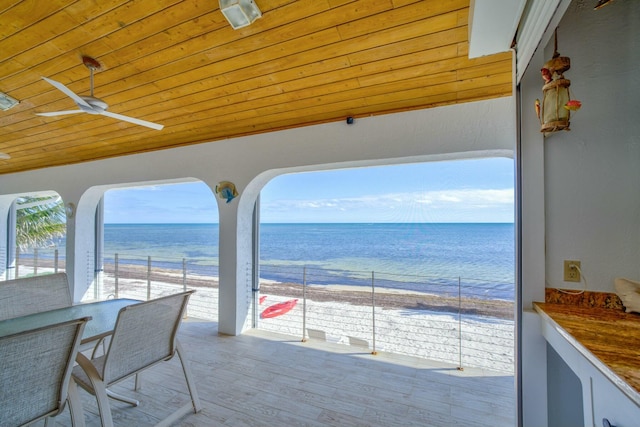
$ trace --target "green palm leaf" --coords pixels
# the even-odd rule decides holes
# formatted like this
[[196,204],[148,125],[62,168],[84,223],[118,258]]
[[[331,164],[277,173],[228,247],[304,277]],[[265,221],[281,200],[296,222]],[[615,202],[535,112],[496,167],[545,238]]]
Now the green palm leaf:
[[50,197],[21,197],[17,203],[16,227],[17,231],[16,242],[21,249],[30,247],[35,248],[48,246],[52,244],[54,238],[66,235],[66,218],[64,204],[59,198],[53,199]]

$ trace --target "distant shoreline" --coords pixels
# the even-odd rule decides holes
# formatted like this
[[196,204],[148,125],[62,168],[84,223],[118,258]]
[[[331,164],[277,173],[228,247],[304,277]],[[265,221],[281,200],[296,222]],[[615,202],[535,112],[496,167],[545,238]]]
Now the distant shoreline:
[[[335,285],[309,285],[306,290],[306,297],[315,301],[347,303],[354,305],[371,306],[374,301],[377,308],[390,309],[420,310],[424,311],[489,317],[510,320],[514,320],[514,303],[509,301],[472,298],[466,298],[448,297],[408,290],[404,293],[400,290],[377,287],[372,296],[371,292],[355,286]],[[291,283],[261,283],[261,290],[265,293],[296,298],[303,298],[302,285]]]

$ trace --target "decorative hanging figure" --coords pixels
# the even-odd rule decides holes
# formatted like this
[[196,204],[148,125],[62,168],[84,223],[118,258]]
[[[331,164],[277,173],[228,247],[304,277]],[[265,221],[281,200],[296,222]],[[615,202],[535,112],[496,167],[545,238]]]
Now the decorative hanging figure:
[[570,69],[570,57],[560,56],[557,47],[557,30],[556,28],[554,52],[552,59],[545,63],[541,70],[541,74],[544,81],[543,89],[543,101],[536,100],[536,113],[541,122],[541,132],[546,133],[554,132],[562,130],[569,130],[571,111],[577,111],[581,106],[580,101],[572,100],[569,88],[572,82],[564,77],[564,73]]

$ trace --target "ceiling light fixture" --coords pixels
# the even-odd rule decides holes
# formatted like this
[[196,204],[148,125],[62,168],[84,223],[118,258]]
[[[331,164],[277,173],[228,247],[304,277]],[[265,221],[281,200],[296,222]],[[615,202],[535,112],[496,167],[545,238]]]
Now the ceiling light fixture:
[[13,107],[19,103],[19,101],[6,94],[2,92],[0,92],[0,109],[4,111],[11,109]]
[[251,0],[219,0],[220,10],[231,25],[233,29],[237,29],[245,27],[249,25],[262,16],[262,14],[257,5]]

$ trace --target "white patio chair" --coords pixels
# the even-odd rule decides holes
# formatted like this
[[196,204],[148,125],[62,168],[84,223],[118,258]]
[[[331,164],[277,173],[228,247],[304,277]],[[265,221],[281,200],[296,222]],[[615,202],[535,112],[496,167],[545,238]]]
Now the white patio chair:
[[112,397],[136,406],[138,401],[114,396],[107,390],[110,386],[139,373],[161,362],[171,359],[177,351],[191,398],[191,403],[183,406],[157,425],[169,425],[192,409],[196,413],[200,411],[201,405],[187,360],[176,336],[179,327],[190,296],[195,291],[188,291],[182,293],[156,299],[126,307],[120,310],[108,348],[104,356],[91,360],[79,353],[77,360],[79,365],[74,368],[73,377],[80,386],[96,397],[103,427],[109,427],[113,425],[108,398]]
[[[4,320],[71,306],[73,302],[69,287],[67,274],[63,272],[22,278],[0,282],[0,320]],[[96,351],[102,340],[82,344],[79,351],[91,350]]]
[[0,426],[7,427],[28,425],[45,418],[57,415],[64,409],[65,403],[68,399],[73,426],[84,427],[84,417],[75,382],[70,377],[85,324],[91,318],[87,317],[34,329],[0,338],[0,406]]
[[73,301],[71,296],[66,273],[51,274],[36,276],[5,281],[0,281],[0,320],[8,319],[60,308],[71,306]]

